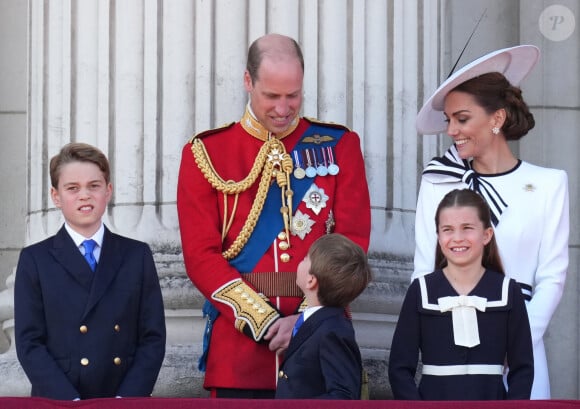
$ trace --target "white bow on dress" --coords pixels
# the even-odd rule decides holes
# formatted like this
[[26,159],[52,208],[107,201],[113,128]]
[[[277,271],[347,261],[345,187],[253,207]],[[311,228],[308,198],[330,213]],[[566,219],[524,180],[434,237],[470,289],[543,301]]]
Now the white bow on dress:
[[487,299],[479,296],[472,296],[460,295],[458,296],[452,296],[442,297],[438,299],[438,304],[441,312],[452,311],[452,316],[454,339],[456,345],[468,347],[473,347],[479,345],[480,341],[479,337],[476,310],[484,312],[487,304]]

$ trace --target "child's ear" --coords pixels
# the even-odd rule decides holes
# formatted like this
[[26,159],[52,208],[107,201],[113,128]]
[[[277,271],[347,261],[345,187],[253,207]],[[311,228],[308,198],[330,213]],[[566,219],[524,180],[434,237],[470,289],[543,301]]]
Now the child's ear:
[[491,227],[484,229],[484,245],[487,245],[491,240],[493,236],[494,232],[492,227]]
[[112,183],[109,182],[107,185],[106,190],[106,199],[107,203],[109,203],[112,197],[113,188],[112,187]]
[[317,288],[318,284],[318,281],[315,275],[308,274],[308,279],[306,285],[307,289],[313,289]]
[[61,207],[59,195],[57,189],[56,189],[53,187],[52,186],[50,192],[51,198],[52,200],[55,206],[55,207],[59,208]]

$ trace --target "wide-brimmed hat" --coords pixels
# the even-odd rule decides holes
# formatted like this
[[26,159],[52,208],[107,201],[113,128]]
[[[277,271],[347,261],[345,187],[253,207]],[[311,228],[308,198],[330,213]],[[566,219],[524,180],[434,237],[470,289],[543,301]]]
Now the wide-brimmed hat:
[[517,86],[531,71],[539,59],[540,50],[534,45],[520,45],[514,47],[497,50],[481,57],[461,68],[444,81],[419,111],[416,122],[417,131],[422,134],[436,134],[446,131],[447,124],[443,113],[445,96],[453,89],[465,81],[490,72],[501,72],[512,85]]

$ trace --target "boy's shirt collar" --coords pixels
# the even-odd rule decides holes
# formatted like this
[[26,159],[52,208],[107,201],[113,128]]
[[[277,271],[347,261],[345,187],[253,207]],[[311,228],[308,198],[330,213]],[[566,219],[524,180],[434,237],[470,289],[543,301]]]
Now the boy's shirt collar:
[[65,222],[64,225],[66,230],[69,234],[77,247],[80,247],[83,242],[88,239],[94,240],[98,244],[98,248],[102,248],[103,239],[104,235],[104,225],[102,222],[99,228],[92,237],[85,237],[72,229],[72,227]]
[[305,321],[313,314],[320,309],[324,307],[322,306],[311,306],[313,307],[308,307],[304,310],[303,315],[304,313],[304,321]]

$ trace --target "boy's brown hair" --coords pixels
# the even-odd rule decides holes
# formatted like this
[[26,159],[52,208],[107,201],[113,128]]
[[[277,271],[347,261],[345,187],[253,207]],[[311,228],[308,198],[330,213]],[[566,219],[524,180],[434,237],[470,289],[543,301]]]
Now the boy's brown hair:
[[372,274],[366,254],[360,246],[343,235],[333,233],[318,238],[312,245],[308,252],[310,260],[310,274],[316,277],[318,282],[318,299],[321,305],[333,307],[345,307],[363,292],[372,278]]
[[62,147],[59,153],[51,159],[49,168],[50,172],[51,184],[53,188],[58,189],[61,167],[69,163],[78,162],[86,162],[95,164],[101,171],[107,184],[110,183],[110,168],[108,159],[99,149],[91,145],[84,143],[69,143]]

